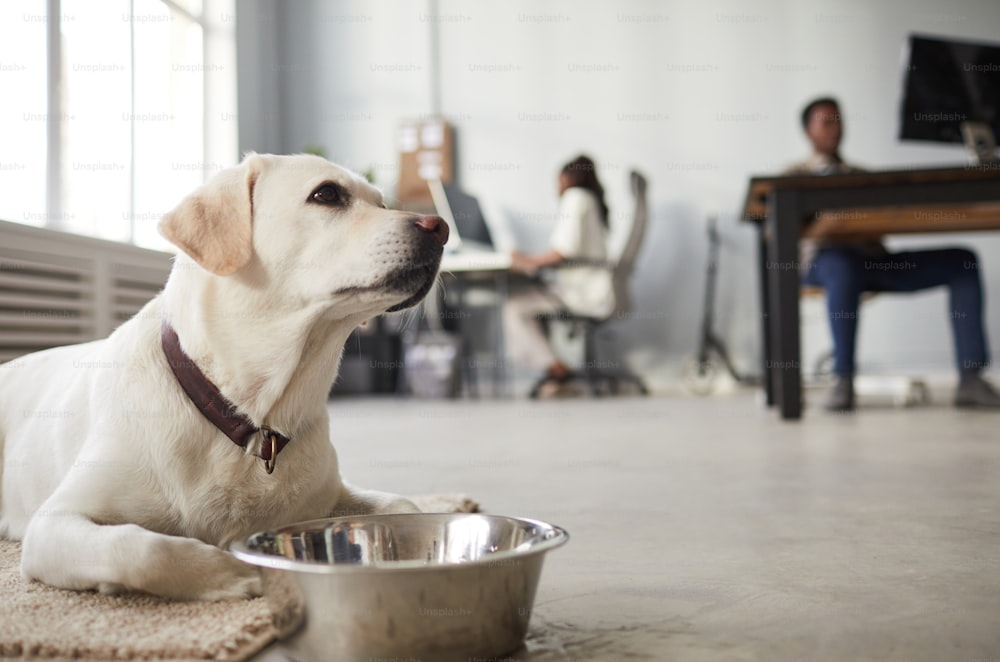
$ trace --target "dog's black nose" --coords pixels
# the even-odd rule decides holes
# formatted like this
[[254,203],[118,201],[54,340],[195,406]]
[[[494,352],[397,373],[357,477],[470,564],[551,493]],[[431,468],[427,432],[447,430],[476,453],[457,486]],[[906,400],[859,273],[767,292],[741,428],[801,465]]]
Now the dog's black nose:
[[434,216],[425,215],[415,217],[414,224],[421,230],[431,235],[440,245],[444,246],[448,240],[449,234],[449,229],[447,224],[440,216]]

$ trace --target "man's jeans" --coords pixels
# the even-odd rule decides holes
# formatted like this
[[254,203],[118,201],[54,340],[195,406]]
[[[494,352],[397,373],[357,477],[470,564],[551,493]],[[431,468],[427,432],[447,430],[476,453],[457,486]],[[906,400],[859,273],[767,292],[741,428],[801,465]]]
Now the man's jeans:
[[804,284],[824,288],[834,345],[834,373],[839,376],[853,375],[855,371],[855,354],[859,304],[862,292],[910,292],[946,285],[949,289],[948,313],[951,322],[958,372],[977,372],[987,367],[988,351],[983,326],[983,294],[977,256],[972,251],[956,248],[914,251],[868,256],[846,247],[820,248],[803,279]]

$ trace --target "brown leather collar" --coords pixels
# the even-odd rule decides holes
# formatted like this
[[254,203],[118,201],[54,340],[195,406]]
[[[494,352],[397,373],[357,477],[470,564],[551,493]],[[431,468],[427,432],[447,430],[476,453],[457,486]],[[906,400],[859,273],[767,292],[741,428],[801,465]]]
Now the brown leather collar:
[[212,423],[238,446],[245,448],[253,436],[259,433],[263,436],[259,457],[264,460],[266,472],[273,473],[277,453],[281,451],[290,439],[266,427],[260,429],[245,415],[239,412],[236,408],[202,372],[194,362],[181,348],[177,334],[165,320],[161,326],[161,343],[167,362],[178,382],[196,408]]

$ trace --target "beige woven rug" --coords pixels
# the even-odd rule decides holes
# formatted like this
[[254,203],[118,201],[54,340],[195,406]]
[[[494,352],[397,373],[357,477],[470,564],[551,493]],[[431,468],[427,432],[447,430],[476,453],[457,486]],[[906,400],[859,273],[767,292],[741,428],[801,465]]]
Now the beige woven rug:
[[[280,634],[272,623],[288,620],[287,616],[272,614],[264,598],[242,601],[208,602],[176,602],[138,594],[113,596],[56,589],[34,582],[26,582],[20,575],[20,543],[0,540],[0,658],[103,660],[126,659],[189,660],[199,659],[244,660],[263,648]],[[477,509],[476,503],[461,495],[431,495],[412,498],[424,512],[470,512]]]

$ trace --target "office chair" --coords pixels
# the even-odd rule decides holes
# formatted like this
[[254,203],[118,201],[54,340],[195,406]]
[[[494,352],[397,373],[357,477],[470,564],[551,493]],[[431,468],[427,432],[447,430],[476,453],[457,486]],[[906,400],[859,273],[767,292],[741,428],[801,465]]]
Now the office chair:
[[[630,281],[648,222],[647,181],[642,174],[632,170],[630,177],[634,205],[632,223],[627,240],[617,261],[613,263],[607,262],[597,265],[611,270],[616,305],[608,316],[600,318],[575,314],[566,309],[543,315],[538,318],[546,324],[556,321],[569,322],[571,338],[582,332],[584,343],[584,361],[583,370],[572,375],[573,381],[585,381],[594,395],[617,394],[625,384],[632,385],[641,395],[648,395],[648,390],[642,379],[627,369],[602,368],[597,355],[597,334],[608,321],[627,318],[631,310]],[[537,398],[542,386],[552,378],[544,376],[536,381],[529,394],[531,398]],[[566,266],[578,266],[581,261],[569,260]]]

